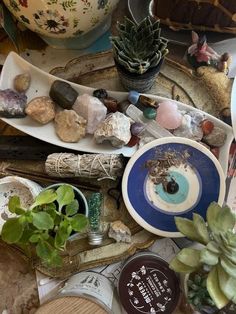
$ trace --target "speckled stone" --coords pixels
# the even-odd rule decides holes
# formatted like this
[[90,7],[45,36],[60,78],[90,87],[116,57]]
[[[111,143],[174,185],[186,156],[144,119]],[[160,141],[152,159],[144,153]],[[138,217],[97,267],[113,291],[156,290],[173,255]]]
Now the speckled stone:
[[30,85],[31,79],[30,74],[28,73],[23,73],[18,75],[17,75],[14,79],[13,85],[15,90],[21,93],[23,92],[23,93],[27,91]]
[[56,106],[52,99],[50,97],[46,96],[40,96],[42,97],[37,97],[32,99],[27,105],[25,110],[26,114],[32,118],[34,120],[42,124],[46,124],[53,120],[55,118],[56,110]]
[[204,142],[205,142],[209,145],[215,147],[219,147],[223,146],[226,140],[227,136],[224,130],[220,128],[215,126],[211,133],[203,137]]
[[55,129],[56,133],[61,140],[65,142],[77,142],[86,135],[86,120],[82,117],[77,114],[74,110],[63,110],[56,114],[55,119]]

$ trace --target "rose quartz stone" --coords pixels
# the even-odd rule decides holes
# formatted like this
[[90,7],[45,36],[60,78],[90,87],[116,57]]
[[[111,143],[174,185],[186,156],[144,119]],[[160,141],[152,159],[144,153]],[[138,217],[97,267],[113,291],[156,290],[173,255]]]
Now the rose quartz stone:
[[173,102],[169,101],[165,101],[161,103],[160,103],[158,108],[157,111],[157,115],[156,120],[162,127],[167,129],[169,130],[173,130],[177,128],[181,125],[182,120],[182,116],[178,109],[177,105]]
[[72,108],[78,114],[88,121],[87,122],[86,133],[93,134],[97,128],[98,125],[104,120],[105,120],[107,112],[107,108],[104,105],[98,98],[91,96],[87,94],[83,94],[83,95],[77,97],[75,103]]

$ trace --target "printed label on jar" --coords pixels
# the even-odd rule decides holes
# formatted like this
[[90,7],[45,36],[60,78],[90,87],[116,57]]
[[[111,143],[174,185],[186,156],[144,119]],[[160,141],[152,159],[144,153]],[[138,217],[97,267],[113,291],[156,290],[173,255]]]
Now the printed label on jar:
[[138,256],[126,264],[122,270],[118,286],[120,299],[122,304],[127,312],[128,313],[136,314],[141,313],[162,313],[168,314],[172,313],[178,301],[179,293],[179,288],[178,281],[172,270],[170,270],[168,264],[155,256],[146,254],[146,256]]
[[95,272],[88,271],[86,272],[82,272],[77,274],[73,276],[68,280],[63,288],[60,293],[64,296],[86,295],[91,297],[97,299],[97,301],[103,304],[111,310],[112,306],[113,294],[113,286],[111,282],[104,276],[100,274]]

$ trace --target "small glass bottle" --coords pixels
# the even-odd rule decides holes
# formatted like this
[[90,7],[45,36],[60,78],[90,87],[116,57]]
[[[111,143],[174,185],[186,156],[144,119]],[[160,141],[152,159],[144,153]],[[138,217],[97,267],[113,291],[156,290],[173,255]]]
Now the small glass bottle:
[[89,217],[88,215],[89,220],[89,224],[88,241],[90,245],[101,245],[103,240],[103,233],[101,225],[101,218],[102,210],[103,196],[100,192],[96,192],[92,194],[91,195],[88,199]]

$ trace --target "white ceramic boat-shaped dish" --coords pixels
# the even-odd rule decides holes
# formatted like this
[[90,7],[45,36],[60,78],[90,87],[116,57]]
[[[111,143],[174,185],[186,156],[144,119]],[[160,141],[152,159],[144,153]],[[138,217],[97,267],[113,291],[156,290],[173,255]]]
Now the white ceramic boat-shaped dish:
[[[96,144],[92,136],[88,136],[88,135],[77,143],[65,143],[59,139],[55,132],[54,126],[52,122],[46,125],[41,125],[33,120],[29,117],[12,119],[1,118],[2,120],[19,130],[31,136],[52,144],[77,151],[95,153],[122,154],[126,157],[131,157],[137,149],[137,147],[132,147],[132,148],[125,146],[123,148],[117,149],[111,146],[110,143]],[[31,76],[31,84],[26,94],[29,101],[34,98],[40,96],[45,96],[49,95],[50,85],[58,78],[43,71],[29,63],[14,52],[10,52],[6,59],[2,70],[0,82],[0,89],[13,88],[13,80],[16,75],[26,72],[29,72]],[[224,145],[220,149],[219,161],[225,173],[226,173],[228,164],[228,155],[230,146],[233,139],[233,132],[231,127],[218,119],[204,112],[206,118],[208,118],[212,120],[216,126],[223,128],[227,134],[227,139]],[[84,93],[92,94],[94,89],[92,88],[69,82],[72,87],[79,92],[80,95]],[[122,92],[108,91],[109,96],[113,97],[120,101],[127,99],[127,92]],[[201,112],[201,111],[177,101],[176,102],[180,110],[197,111]],[[146,94],[159,102],[167,99],[165,98]]]

